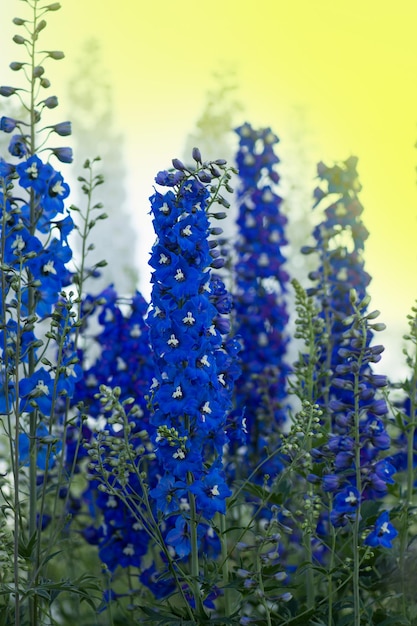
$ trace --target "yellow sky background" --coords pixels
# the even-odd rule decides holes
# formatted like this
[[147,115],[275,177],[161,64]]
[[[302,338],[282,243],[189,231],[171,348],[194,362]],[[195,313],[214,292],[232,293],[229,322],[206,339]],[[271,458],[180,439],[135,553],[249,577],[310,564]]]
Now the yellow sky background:
[[[239,81],[238,99],[243,103],[245,118],[256,126],[271,126],[280,137],[279,156],[284,163],[286,142],[297,133],[295,110],[302,110],[309,136],[309,158],[330,164],[354,154],[358,156],[365,224],[371,233],[366,250],[367,269],[373,277],[371,292],[374,306],[380,309],[398,344],[400,334],[406,330],[405,318],[417,296],[417,151],[414,146],[417,139],[417,0],[351,0],[347,2],[328,0],[212,0],[208,2],[156,0],[61,0],[62,10],[49,15],[45,39],[50,48],[65,50],[66,58],[47,71],[53,83],[52,92],[65,99],[67,81],[73,77],[79,49],[92,36],[101,42],[106,77],[112,84],[117,127],[125,133],[131,173],[130,194],[139,226],[145,218],[155,171],[168,166],[172,157],[181,156],[185,138],[200,115],[213,72],[225,67],[234,67]],[[17,29],[10,22],[15,15],[24,17],[25,5],[17,0],[0,0],[0,83],[7,84],[18,78],[7,70],[9,61],[21,58],[20,49],[8,43]]]

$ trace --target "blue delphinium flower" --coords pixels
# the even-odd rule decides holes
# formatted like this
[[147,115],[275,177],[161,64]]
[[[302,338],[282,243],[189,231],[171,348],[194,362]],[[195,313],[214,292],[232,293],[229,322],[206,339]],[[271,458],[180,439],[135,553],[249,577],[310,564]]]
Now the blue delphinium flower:
[[353,311],[350,299],[350,290],[355,289],[359,301],[365,297],[370,280],[369,274],[365,271],[364,256],[364,245],[369,234],[362,221],[363,207],[358,198],[358,193],[361,188],[358,178],[356,157],[351,157],[342,163],[329,167],[319,162],[317,170],[321,186],[316,188],[314,195],[316,200],[314,207],[322,206],[322,202],[330,202],[324,210],[324,219],[313,229],[313,236],[316,242],[316,246],[304,246],[301,251],[306,254],[317,253],[319,257],[318,269],[310,273],[310,277],[316,285],[307,289],[308,295],[314,296],[319,303],[320,313],[325,322],[324,331],[327,337],[320,346],[321,353],[320,359],[324,371],[319,375],[316,402],[325,404],[333,394],[338,398],[341,392],[328,387],[337,367],[343,360],[341,338],[346,329],[344,321]]
[[[148,437],[144,445],[141,432],[156,437],[155,428],[151,422],[147,396],[154,374],[154,369],[149,342],[149,329],[144,320],[149,305],[138,292],[133,298],[121,298],[111,285],[95,297],[89,296],[82,305],[87,321],[90,317],[98,326],[92,351],[80,356],[85,363],[85,375],[76,384],[75,403],[83,401],[83,413],[90,415],[89,426],[80,421],[78,428],[70,427],[66,453],[66,464],[70,468],[77,453],[77,465],[85,458],[87,450],[83,445],[78,449],[77,442],[81,437],[91,445],[106,431],[111,437],[123,440],[123,429],[117,431],[103,408],[96,392],[101,385],[121,388],[121,400],[134,397],[136,409],[129,417],[130,433],[129,438],[133,456],[141,446],[151,453],[152,447]],[[173,582],[165,573],[159,584],[154,584],[164,557],[155,557],[148,534],[145,530],[149,513],[144,504],[143,485],[139,482],[137,474],[134,470],[122,485],[113,474],[109,479],[115,491],[113,495],[100,489],[100,481],[92,477],[81,497],[81,506],[74,512],[74,500],[70,501],[71,512],[82,522],[82,514],[86,509],[94,522],[83,528],[82,534],[86,541],[97,546],[99,557],[116,576],[122,573],[115,570],[128,567],[149,568],[140,577],[141,583],[146,586],[160,599],[173,592]],[[179,542],[177,555],[187,556],[187,531],[182,527],[181,540],[176,525],[179,510],[189,510],[187,494],[190,486],[184,481],[174,477],[155,459],[146,458],[146,481],[149,486],[150,500],[154,507],[153,514],[158,520],[157,502],[164,519],[161,529],[165,537]],[[114,459],[103,459],[103,468],[110,476]],[[128,506],[119,493],[134,497],[134,507]],[[137,471],[143,470],[141,452],[137,458]],[[94,466],[100,471],[97,462],[90,461],[89,468],[94,473]],[[93,422],[101,425],[95,433]],[[200,529],[201,542],[205,537]],[[152,565],[151,556],[157,558]],[[125,402],[127,410],[131,402]]]
[[[236,159],[240,182],[237,193],[239,212],[237,222],[239,231],[236,246],[234,301],[234,330],[240,337],[242,345],[241,360],[242,373],[236,380],[234,417],[244,414],[246,423],[248,454],[251,458],[250,467],[258,463],[263,450],[279,432],[286,417],[286,382],[290,369],[285,359],[289,338],[285,331],[288,318],[285,296],[289,277],[284,268],[285,260],[281,250],[287,243],[284,232],[287,220],[281,211],[281,199],[273,187],[280,180],[274,166],[280,161],[273,150],[278,139],[270,128],[255,130],[247,123],[236,129],[239,139],[239,148]],[[273,467],[263,467],[263,471],[275,472]]]
[[398,532],[390,522],[388,510],[380,514],[375,523],[374,529],[371,532],[364,540],[365,545],[375,547],[379,546],[387,548],[392,548],[392,542],[398,534]]
[[[367,499],[381,499],[388,493],[388,484],[393,484],[393,475],[396,471],[389,459],[382,456],[390,446],[390,438],[387,431],[386,421],[388,409],[385,399],[376,397],[381,384],[386,384],[386,379],[380,376],[374,377],[370,365],[380,358],[381,346],[369,346],[371,334],[369,327],[378,325],[371,323],[376,314],[372,312],[367,315],[362,309],[362,317],[357,313],[345,321],[345,331],[339,336],[339,357],[341,361],[336,367],[335,376],[332,380],[332,397],[327,406],[331,430],[328,431],[326,443],[311,452],[316,462],[326,464],[322,476],[324,491],[334,494],[335,503],[340,503],[339,495],[352,487],[359,490],[359,503]],[[344,513],[336,505],[331,520],[335,525],[343,525],[346,520]],[[369,299],[362,300],[363,308],[367,306]],[[352,303],[355,296],[351,293]]]
[[[196,498],[197,511],[210,519],[216,511],[225,513],[225,499],[231,493],[226,485],[221,459],[227,439],[225,433],[226,415],[230,407],[230,395],[233,381],[227,377],[227,354],[223,333],[228,331],[228,324],[222,324],[222,315],[211,298],[214,289],[219,289],[212,281],[210,269],[214,262],[209,240],[211,228],[209,219],[214,198],[221,204],[228,204],[217,192],[221,186],[229,177],[224,167],[213,162],[202,164],[197,160],[197,169],[188,169],[178,162],[174,162],[178,169],[174,172],[162,172],[156,178],[157,183],[171,187],[164,195],[158,191],[150,198],[157,241],[152,250],[150,263],[154,270],[151,309],[148,319],[151,343],[154,354],[155,372],[152,394],[153,413],[150,421],[157,432],[154,438],[157,457],[166,474],[174,478],[181,493],[185,481]],[[175,531],[184,539],[175,543],[175,549],[186,555],[187,519],[181,517],[168,537],[174,540]],[[151,493],[158,498],[157,506],[162,512],[167,510],[166,494],[156,489]],[[211,196],[209,181],[217,191]],[[196,151],[194,158],[202,158]]]

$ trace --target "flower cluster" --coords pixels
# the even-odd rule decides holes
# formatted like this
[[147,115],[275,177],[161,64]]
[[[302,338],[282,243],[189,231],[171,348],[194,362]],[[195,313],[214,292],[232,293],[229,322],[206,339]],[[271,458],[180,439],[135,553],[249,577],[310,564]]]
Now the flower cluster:
[[342,357],[339,353],[341,335],[347,330],[343,320],[353,312],[349,297],[350,290],[354,288],[359,299],[364,299],[370,278],[364,267],[364,245],[369,233],[365,227],[361,218],[363,209],[357,195],[361,188],[358,178],[356,157],[351,157],[342,163],[329,167],[320,162],[317,167],[318,177],[322,184],[314,190],[315,201],[314,208],[330,201],[329,205],[324,209],[324,219],[314,228],[313,235],[316,242],[315,246],[303,246],[302,253],[309,254],[316,252],[319,256],[318,269],[310,273],[309,278],[315,282],[315,286],[308,289],[307,293],[320,301],[321,315],[325,322],[323,331],[327,339],[321,347],[321,360],[323,369],[317,401],[328,401],[330,379]]
[[370,300],[366,298],[354,319],[346,319],[349,327],[342,336],[344,341],[339,350],[339,355],[345,362],[336,367],[336,376],[332,382],[335,387],[344,393],[339,398],[330,400],[328,407],[335,426],[334,432],[330,434],[328,442],[317,454],[321,458],[331,459],[332,472],[326,470],[322,477],[324,490],[335,494],[334,507],[331,516],[332,523],[336,525],[343,524],[349,516],[356,513],[361,501],[368,499],[380,499],[387,494],[389,484],[395,483],[392,477],[396,470],[387,458],[382,457],[380,453],[390,449],[390,439],[386,427],[388,409],[385,399],[378,397],[378,390],[387,385],[387,377],[373,373],[370,365],[379,360],[382,347],[369,345],[369,329],[378,312],[363,314],[363,310]]
[[[212,277],[210,268],[221,266],[222,260],[208,238],[212,232],[209,216],[221,218],[223,214],[211,211],[214,199],[225,205],[218,189],[230,178],[223,161],[202,163],[199,152],[196,148],[193,153],[197,168],[187,168],[177,160],[173,161],[174,171],[158,173],[156,181],[174,188],[163,194],[157,191],[151,198],[153,222],[157,238],[152,250],[150,265],[154,268],[151,310],[148,319],[155,366],[154,381],[152,388],[152,424],[157,433],[154,439],[157,457],[164,470],[160,486],[151,493],[156,500],[159,510],[167,512],[167,503],[171,503],[171,510],[178,507],[180,501],[187,492],[194,495],[198,513],[210,520],[216,512],[225,513],[225,499],[231,493],[226,484],[222,467],[222,453],[227,440],[225,433],[226,415],[230,409],[233,381],[231,364],[233,356],[223,336],[229,331],[229,322],[224,313],[228,308],[220,279]],[[179,531],[183,535],[187,520],[178,517]]]
[[[87,508],[93,521],[82,529],[83,535],[88,542],[98,546],[100,560],[113,572],[118,567],[139,566],[141,557],[147,552],[149,537],[133,512],[125,503],[114,495],[112,489],[119,492],[128,485],[128,489],[139,497],[144,494],[142,487],[135,474],[133,465],[129,468],[124,467],[126,427],[132,446],[132,461],[138,461],[143,453],[149,452],[144,445],[143,432],[150,432],[149,418],[146,397],[152,376],[148,330],[144,320],[148,305],[139,292],[125,302],[111,286],[95,297],[88,296],[83,303],[86,331],[88,319],[90,327],[98,323],[99,331],[90,340],[86,351],[80,351],[79,357],[84,366],[84,377],[77,383],[74,403],[82,407],[82,413],[89,419],[80,418],[77,426],[73,425],[68,429],[66,463],[68,468],[75,463],[80,472],[82,460],[88,457],[91,477],[80,499],[69,501],[72,514],[81,512],[83,506]],[[110,390],[122,390],[120,399],[129,417],[128,425],[116,418],[108,393],[97,395],[97,389]],[[105,471],[109,479],[110,489],[101,490],[97,473]],[[151,462],[148,467],[149,479],[156,470]],[[91,452],[108,449],[108,455],[96,455]]]
[[239,139],[239,147],[236,158],[240,182],[237,192],[239,211],[237,222],[238,235],[235,247],[236,252],[234,298],[234,328],[242,343],[242,372],[235,385],[235,404],[234,415],[244,415],[247,432],[247,453],[251,459],[250,465],[257,464],[264,449],[278,433],[282,424],[286,419],[286,382],[290,369],[285,360],[288,338],[286,331],[288,316],[285,298],[286,284],[289,278],[284,268],[285,260],[281,250],[287,243],[284,232],[287,220],[281,211],[281,199],[274,189],[279,178],[274,166],[279,161],[273,149],[278,140],[270,128],[255,130],[247,123],[236,129]]

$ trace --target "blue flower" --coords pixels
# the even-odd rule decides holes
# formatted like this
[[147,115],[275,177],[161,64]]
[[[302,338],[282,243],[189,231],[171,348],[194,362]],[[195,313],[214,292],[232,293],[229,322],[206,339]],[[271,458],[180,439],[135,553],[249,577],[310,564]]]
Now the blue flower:
[[167,544],[172,546],[175,550],[176,555],[180,558],[186,557],[190,554],[191,550],[190,532],[189,523],[181,516],[177,516],[175,523],[175,527],[169,531],[166,537]]
[[343,526],[349,520],[354,520],[356,516],[360,503],[361,499],[360,495],[356,487],[352,486],[347,486],[334,496],[333,508],[330,514],[330,520],[334,526]]
[[[255,130],[247,123],[236,129],[239,139],[239,148],[236,158],[240,181],[237,196],[239,206],[235,269],[236,281],[233,297],[234,326],[240,342],[241,371],[235,382],[235,408],[230,417],[230,423],[234,425],[237,417],[245,413],[247,436],[247,459],[243,471],[250,471],[253,465],[257,465],[265,448],[276,436],[287,416],[287,397],[286,386],[290,368],[285,359],[289,337],[286,331],[288,319],[285,297],[289,277],[284,268],[285,260],[282,250],[286,244],[285,231],[287,220],[281,209],[282,200],[271,183],[279,181],[274,166],[280,161],[273,151],[278,139],[270,128]],[[277,456],[264,470],[272,475],[280,463]],[[240,446],[243,433],[234,433],[233,437]]]
[[46,216],[43,215],[44,218],[51,219],[58,213],[62,213],[64,209],[64,201],[68,196],[70,192],[69,186],[64,181],[62,175],[58,172],[54,172],[48,181],[47,189],[42,199],[42,208],[45,213],[46,211]]
[[14,135],[11,139],[8,149],[10,154],[18,158],[22,158],[28,154],[28,150],[27,141],[28,135]]
[[[155,366],[155,382],[152,386],[152,424],[156,430],[154,441],[157,458],[166,473],[174,482],[166,480],[152,491],[158,508],[167,511],[167,497],[177,481],[194,485],[198,510],[203,510],[211,518],[216,511],[224,510],[224,500],[229,493],[221,476],[221,456],[226,442],[225,427],[226,415],[231,403],[232,378],[228,380],[224,369],[226,365],[223,335],[229,330],[228,319],[215,307],[219,282],[213,282],[210,271],[214,258],[209,243],[210,225],[207,213],[212,197],[205,180],[214,177],[206,172],[210,165],[204,165],[201,170],[192,173],[179,170],[171,177],[170,173],[160,173],[156,181],[173,188],[163,195],[157,192],[150,198],[157,241],[153,248],[150,263],[154,270],[152,277],[152,303],[148,319]],[[222,310],[228,311],[226,289],[222,285]],[[217,495],[209,507],[205,507],[211,488]],[[233,360],[227,356],[227,366]]]
[[[161,599],[171,594],[175,589],[175,583],[172,578],[173,577],[168,576],[166,571],[162,570],[162,568],[157,568],[154,563],[152,566],[142,571],[139,577],[141,583],[150,589],[156,599]],[[162,554],[160,559],[164,560]]]
[[20,410],[28,412],[32,411],[32,404],[36,405],[41,413],[45,416],[49,416],[52,404],[54,381],[50,374],[45,368],[41,367],[30,376],[22,379],[19,385],[19,395],[21,399],[20,406]]
[[42,195],[46,192],[49,181],[54,172],[53,167],[49,164],[43,164],[41,160],[37,155],[30,156],[30,158],[16,166],[16,171],[19,176],[19,183],[21,187],[33,189],[38,194]]
[[202,514],[205,518],[210,519],[214,516],[216,512],[225,514],[226,510],[226,498],[231,496],[232,492],[226,484],[224,475],[216,468],[211,468],[211,471],[205,476],[193,482],[189,489],[196,495],[198,506],[198,512]]
[[367,536],[364,542],[367,546],[375,547],[379,546],[387,548],[392,548],[392,542],[398,534],[398,532],[392,525],[389,520],[389,515],[388,511],[385,511],[380,514],[375,523],[373,531]]
[[167,473],[158,480],[157,486],[150,490],[149,494],[157,503],[158,509],[165,515],[178,511],[180,507],[180,499],[185,497],[187,492],[187,485],[184,481],[180,481],[169,475]]

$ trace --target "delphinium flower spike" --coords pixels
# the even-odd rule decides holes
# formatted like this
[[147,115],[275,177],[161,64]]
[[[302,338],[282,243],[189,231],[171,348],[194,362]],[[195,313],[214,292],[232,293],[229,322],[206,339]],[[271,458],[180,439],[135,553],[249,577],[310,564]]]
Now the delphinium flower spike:
[[210,235],[218,231],[211,226],[210,219],[221,219],[226,213],[214,209],[216,203],[223,207],[229,206],[221,194],[221,188],[229,182],[230,174],[223,160],[204,163],[198,149],[193,149],[194,166],[188,167],[175,158],[173,170],[159,172],[156,183],[171,188],[164,193],[156,192],[150,198],[156,239],[149,262],[153,269],[151,307],[148,319],[155,371],[151,392],[151,424],[156,433],[153,438],[156,456],[163,469],[159,486],[150,491],[160,512],[169,513],[176,526],[166,534],[166,540],[181,559],[190,556],[194,603],[200,607],[198,548],[207,524],[217,513],[225,514],[226,499],[231,493],[225,479],[223,467],[223,450],[227,440],[225,432],[227,414],[230,409],[233,380],[234,343],[227,340],[229,323],[225,310],[224,286],[220,286],[220,279],[212,276],[212,270],[221,267],[223,261],[210,242]]
[[[24,33],[15,35],[14,40],[27,54],[27,61],[12,62],[10,68],[22,76],[24,87],[0,87],[0,96],[18,98],[22,112],[17,120],[7,116],[0,119],[0,131],[13,134],[9,145],[10,163],[0,160],[0,198],[1,218],[0,229],[2,266],[0,323],[2,335],[0,355],[7,383],[2,405],[5,415],[2,419],[10,441],[10,486],[13,490],[13,503],[15,550],[12,588],[16,615],[36,625],[44,614],[44,597],[37,591],[54,548],[48,537],[58,538],[62,530],[57,514],[47,519],[47,502],[56,491],[62,462],[62,432],[65,419],[63,406],[73,393],[76,380],[81,376],[73,344],[75,307],[71,292],[65,291],[73,279],[68,265],[73,254],[67,240],[74,224],[64,206],[70,190],[61,173],[55,170],[51,163],[40,158],[41,151],[54,161],[53,154],[62,162],[71,162],[71,149],[65,146],[49,147],[47,143],[49,135],[66,136],[72,131],[68,122],[46,126],[41,114],[58,105],[55,96],[42,100],[42,91],[50,86],[43,65],[47,59],[58,60],[64,55],[57,51],[39,51],[39,41],[46,26],[45,14],[60,7],[58,3],[44,4],[36,0],[25,4],[29,14],[28,19],[15,18],[14,23]],[[17,545],[31,537],[30,556],[23,565]],[[29,571],[24,583],[27,593],[21,595],[23,571]]]
[[[239,176],[239,186],[237,191],[238,211],[234,295],[234,329],[242,344],[242,371],[236,382],[234,417],[244,416],[247,433],[246,437],[248,469],[258,464],[266,446],[276,444],[276,438],[287,416],[286,398],[287,394],[286,382],[290,369],[285,359],[289,338],[286,332],[288,317],[285,295],[289,278],[284,268],[286,261],[281,249],[286,246],[285,229],[287,219],[281,212],[281,198],[277,193],[275,187],[279,180],[275,167],[279,160],[274,151],[278,139],[269,127],[255,130],[250,124],[246,123],[236,129],[240,141],[236,159]],[[264,472],[275,472],[273,465],[263,467]]]
[[304,246],[301,251],[306,254],[317,253],[319,258],[317,270],[311,272],[309,276],[316,286],[307,288],[307,294],[314,297],[319,304],[320,314],[325,323],[323,329],[327,339],[323,342],[321,359],[322,367],[315,401],[326,403],[331,395],[328,382],[341,360],[339,352],[340,336],[347,329],[342,322],[353,312],[349,297],[350,290],[355,289],[360,299],[364,298],[371,278],[364,268],[364,245],[369,234],[362,220],[363,207],[359,200],[358,193],[361,188],[358,178],[356,157],[350,157],[345,161],[330,167],[321,162],[317,168],[318,175],[321,185],[314,190],[315,201],[314,208],[321,208],[324,202],[331,202],[324,208],[324,219],[314,228],[313,235],[316,242],[315,246]]

